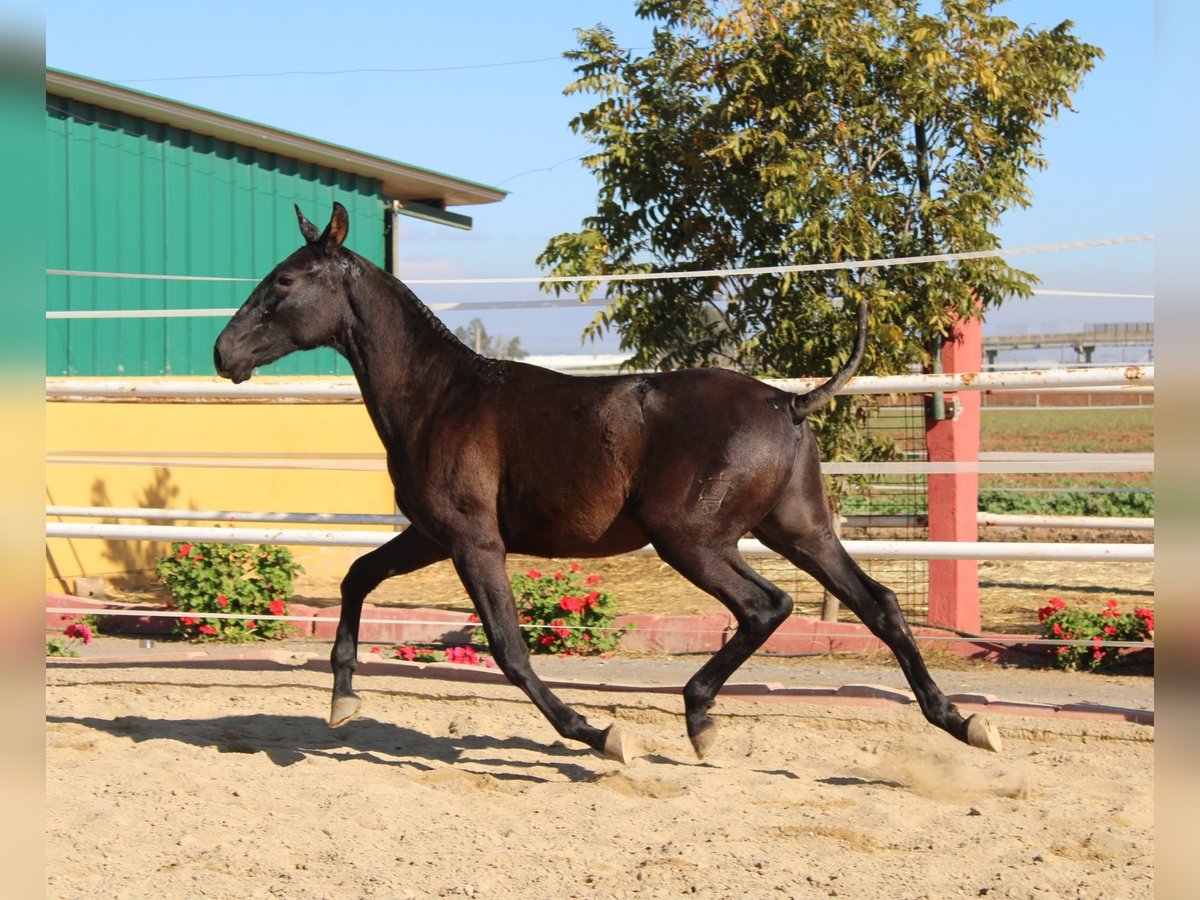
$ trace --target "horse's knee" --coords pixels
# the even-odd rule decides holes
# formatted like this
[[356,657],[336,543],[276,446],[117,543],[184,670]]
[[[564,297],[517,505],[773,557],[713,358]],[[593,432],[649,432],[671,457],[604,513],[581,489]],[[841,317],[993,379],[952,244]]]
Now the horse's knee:
[[777,589],[773,591],[764,591],[751,602],[746,604],[738,613],[739,626],[754,634],[771,634],[791,615],[794,605],[792,598],[781,590]]

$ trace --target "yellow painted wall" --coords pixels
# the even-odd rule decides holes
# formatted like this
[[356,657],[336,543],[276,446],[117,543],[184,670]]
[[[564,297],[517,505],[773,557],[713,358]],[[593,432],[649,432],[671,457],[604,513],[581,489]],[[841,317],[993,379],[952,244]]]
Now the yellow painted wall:
[[[48,402],[46,409],[46,504],[52,505],[389,514],[394,512],[391,484],[383,468],[382,447],[361,404],[266,404],[123,402]],[[79,576],[103,576],[119,587],[126,575],[152,571],[156,560],[170,549],[168,543],[53,538],[46,541],[46,590],[70,592]],[[294,547],[292,551],[310,574],[340,576],[349,562],[366,549]],[[186,465],[186,455],[200,452],[278,457],[264,460],[268,468],[220,468]],[[293,456],[317,456],[325,454],[349,454],[352,458],[341,463],[375,471],[273,467]],[[136,465],[120,465],[94,460],[64,464],[53,461],[56,455],[113,453],[136,453],[148,459]],[[57,519],[57,521],[96,522],[100,519]],[[141,524],[146,520],[122,519],[124,523]]]

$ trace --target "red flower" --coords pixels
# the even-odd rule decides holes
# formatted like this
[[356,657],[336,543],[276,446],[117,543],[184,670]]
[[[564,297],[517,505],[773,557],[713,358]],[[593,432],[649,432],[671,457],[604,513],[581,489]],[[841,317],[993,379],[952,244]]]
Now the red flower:
[[379,646],[372,646],[369,650],[370,653],[374,653],[376,654],[380,653],[381,649]]
[[258,623],[254,620],[246,620],[246,627],[250,630],[254,630],[258,628]]
[[542,576],[539,570],[534,569],[530,569],[527,573],[527,577],[531,579],[540,579]]
[[468,618],[469,622],[477,623],[481,620],[479,618],[475,613],[471,613]]
[[584,606],[591,608],[596,606],[600,595],[598,591],[592,591],[583,598]]
[[280,616],[284,614],[285,606],[283,599],[277,599],[270,602],[268,608],[271,615]]
[[571,596],[566,596],[561,599],[559,604],[561,609],[570,612],[580,612],[583,607],[583,603],[579,598]]
[[1061,625],[1058,623],[1054,623],[1052,626],[1052,633],[1057,636],[1062,636],[1064,632]]
[[64,633],[67,637],[80,639],[86,645],[92,641],[92,633],[90,628],[86,625],[73,623],[69,625],[64,629]]
[[572,562],[570,565],[571,572],[576,572],[580,571],[580,564],[576,562]]
[[1114,599],[1110,599],[1106,602],[1106,606],[1111,608],[1115,608],[1118,606],[1118,602]]
[[563,580],[564,576],[562,572],[556,572],[554,576],[556,580]]
[[555,639],[553,635],[546,634],[538,637],[538,643],[543,646],[547,646],[554,643]]
[[565,627],[565,623],[560,619],[556,619],[551,622],[552,630],[559,638],[566,639],[570,633],[569,629]]
[[216,600],[219,606],[224,609],[228,607],[228,598],[222,594],[217,596]]
[[198,623],[199,619],[194,617],[188,616],[181,616],[180,620],[182,624],[190,626]]
[[213,625],[205,624],[199,627],[199,631],[203,634],[210,636],[215,636],[217,633],[216,629]]
[[1106,625],[1103,629],[1104,633],[1109,636],[1117,635],[1117,630],[1114,626],[1110,625]]
[[599,576],[593,574],[588,576],[585,580],[585,584],[591,586],[599,584],[601,580]]
[[183,543],[180,548],[177,554],[177,558],[183,558],[188,556],[191,552],[191,545],[188,543]]

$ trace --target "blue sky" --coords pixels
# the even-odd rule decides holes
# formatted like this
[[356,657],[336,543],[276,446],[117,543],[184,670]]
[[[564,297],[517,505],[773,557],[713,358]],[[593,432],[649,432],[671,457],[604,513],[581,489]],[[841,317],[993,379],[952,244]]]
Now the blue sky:
[[[78,0],[47,0],[46,64],[510,190],[502,203],[463,208],[476,222],[471,233],[405,219],[401,263],[408,278],[537,275],[536,257],[550,236],[576,228],[594,206],[595,182],[576,160],[589,148],[566,124],[590,99],[562,96],[573,69],[559,54],[574,46],[574,29],[604,22],[626,46],[645,46],[650,28],[633,15],[634,0],[405,3],[227,2],[170,5],[157,0],[110,0],[102,5]],[[1033,174],[1034,206],[1008,214],[1000,230],[1004,247],[1019,247],[1153,232],[1151,167],[1154,4],[1149,0],[1008,0],[1000,10],[1019,23],[1049,27],[1071,18],[1080,37],[1103,48],[1106,55],[1075,96],[1076,113],[1066,113],[1046,131],[1047,171]],[[1046,289],[1150,294],[1153,290],[1153,244],[1142,244],[1016,257],[1014,263],[1039,275]],[[1045,297],[1013,302],[989,315],[988,332],[1022,331],[1041,323],[1151,321],[1153,301]],[[579,334],[592,312],[571,309],[482,314],[490,330],[522,336],[524,346],[537,354],[580,350]],[[424,286],[417,291],[427,302],[539,299],[535,285],[483,287]],[[305,70],[440,69],[422,71],[252,77],[186,78]],[[469,317],[445,315],[452,327]]]

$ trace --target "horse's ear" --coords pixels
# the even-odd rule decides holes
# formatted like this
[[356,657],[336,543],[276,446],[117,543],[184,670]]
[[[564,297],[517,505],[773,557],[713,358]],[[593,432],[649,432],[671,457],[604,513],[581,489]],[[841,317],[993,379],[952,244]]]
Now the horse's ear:
[[311,244],[320,239],[321,235],[320,230],[310,221],[306,218],[297,203],[294,207],[298,221],[300,230],[307,243]]
[[321,241],[326,245],[326,249],[332,249],[342,245],[347,235],[349,226],[348,214],[344,206],[335,200],[330,222],[320,237]]

